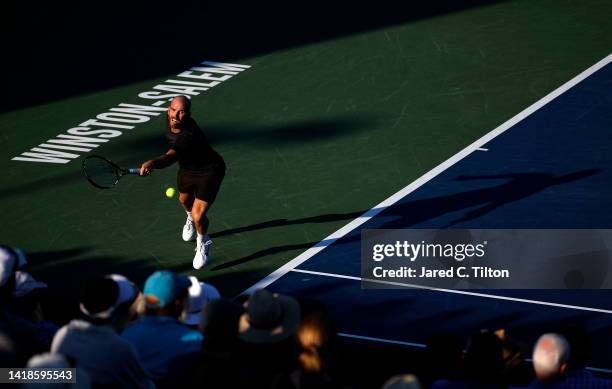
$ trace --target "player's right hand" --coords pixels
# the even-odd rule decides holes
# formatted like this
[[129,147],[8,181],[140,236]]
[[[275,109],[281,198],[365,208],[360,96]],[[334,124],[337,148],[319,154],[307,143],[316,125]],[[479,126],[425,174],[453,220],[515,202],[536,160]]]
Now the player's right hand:
[[151,160],[150,160],[143,163],[140,168],[140,175],[143,176],[150,175],[154,167],[154,162]]

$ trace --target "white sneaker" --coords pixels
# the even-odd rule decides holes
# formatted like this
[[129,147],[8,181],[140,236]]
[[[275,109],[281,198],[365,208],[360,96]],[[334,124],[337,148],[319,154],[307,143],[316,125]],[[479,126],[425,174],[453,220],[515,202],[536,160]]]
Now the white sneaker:
[[187,242],[195,240],[197,236],[197,233],[194,222],[188,217],[185,224],[183,228],[182,235],[183,240]]
[[203,267],[209,262],[210,258],[210,248],[212,244],[212,240],[208,239],[201,244],[197,245],[196,249],[196,253],[194,257],[192,265],[197,270]]

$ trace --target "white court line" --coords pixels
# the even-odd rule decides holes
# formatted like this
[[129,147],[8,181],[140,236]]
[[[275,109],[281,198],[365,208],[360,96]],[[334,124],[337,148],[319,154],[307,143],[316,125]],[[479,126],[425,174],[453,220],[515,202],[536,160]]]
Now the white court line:
[[294,272],[343,279],[369,282],[389,286],[416,289],[423,289],[447,293],[463,295],[500,300],[539,305],[561,308],[577,310],[608,314],[612,314],[612,310],[565,304],[555,303],[544,301],[519,298],[504,296],[460,290],[439,288],[431,287],[420,285],[397,282],[351,276],[329,273],[306,270],[298,269],[291,269]]
[[370,341],[375,342],[383,343],[400,345],[404,346],[420,348],[426,348],[426,344],[415,343],[395,340],[380,338],[364,336],[345,333],[339,333],[336,335],[343,337],[351,338]]
[[478,148],[475,150],[480,151],[488,151],[488,149],[486,148]]
[[318,253],[332,243],[360,226],[374,216],[414,191],[476,150],[532,114],[612,61],[612,54],[609,55],[573,78],[504,123],[477,140],[416,180],[357,218],[324,239],[315,245],[247,289],[244,293],[249,294],[258,289],[266,287],[290,271]]

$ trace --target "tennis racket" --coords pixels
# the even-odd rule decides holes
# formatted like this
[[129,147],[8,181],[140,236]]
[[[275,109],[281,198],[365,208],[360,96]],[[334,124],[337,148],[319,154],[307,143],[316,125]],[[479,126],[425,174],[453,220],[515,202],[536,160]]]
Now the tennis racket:
[[140,174],[140,168],[130,168],[126,169],[120,167],[106,158],[96,155],[85,157],[82,163],[82,172],[90,183],[94,186],[101,189],[110,189],[117,185],[122,176],[129,174]]

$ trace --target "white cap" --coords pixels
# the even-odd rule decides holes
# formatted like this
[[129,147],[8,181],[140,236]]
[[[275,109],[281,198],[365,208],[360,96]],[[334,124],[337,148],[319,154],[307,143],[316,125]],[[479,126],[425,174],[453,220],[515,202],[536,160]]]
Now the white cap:
[[139,292],[135,284],[125,277],[125,276],[117,274],[110,274],[105,277],[110,278],[116,282],[119,288],[119,294],[115,307],[123,304],[127,302],[133,302],[137,297]]
[[220,294],[214,286],[201,282],[196,277],[192,276],[189,277],[191,284],[189,288],[189,295],[188,312],[183,322],[189,325],[199,325],[201,313],[206,305],[209,301],[220,299]]
[[90,313],[83,304],[80,304],[80,308],[81,312],[90,317],[98,319],[109,319],[114,313],[117,308],[124,303],[133,302],[137,297],[139,292],[135,284],[124,276],[117,274],[110,274],[105,276],[105,277],[113,280],[117,284],[119,291],[117,299],[113,305],[104,311],[96,313]]

